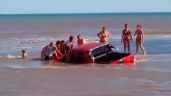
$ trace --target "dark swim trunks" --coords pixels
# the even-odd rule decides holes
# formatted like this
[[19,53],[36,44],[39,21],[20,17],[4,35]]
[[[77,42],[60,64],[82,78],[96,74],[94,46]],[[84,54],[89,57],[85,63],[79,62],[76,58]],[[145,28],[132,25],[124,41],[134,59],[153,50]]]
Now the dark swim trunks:
[[45,60],[51,60],[51,57],[49,56],[45,56]]

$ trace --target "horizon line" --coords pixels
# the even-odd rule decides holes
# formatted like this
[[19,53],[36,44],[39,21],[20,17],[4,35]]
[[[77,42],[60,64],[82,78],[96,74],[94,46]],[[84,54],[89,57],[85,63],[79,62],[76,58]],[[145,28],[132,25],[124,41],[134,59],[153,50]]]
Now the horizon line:
[[139,14],[143,13],[141,14],[146,13],[171,13],[171,12],[87,12],[83,13],[85,12],[79,12],[81,13],[77,12],[73,13],[75,12],[71,13],[0,13],[0,15],[46,15],[47,14],[48,15],[53,14],[51,15],[56,14],[60,14],[58,15],[62,14],[60,15],[66,15],[64,14],[68,15],[66,14],[70,15],[74,14],[72,15],[77,14],[129,14],[127,13],[132,14],[140,13]]

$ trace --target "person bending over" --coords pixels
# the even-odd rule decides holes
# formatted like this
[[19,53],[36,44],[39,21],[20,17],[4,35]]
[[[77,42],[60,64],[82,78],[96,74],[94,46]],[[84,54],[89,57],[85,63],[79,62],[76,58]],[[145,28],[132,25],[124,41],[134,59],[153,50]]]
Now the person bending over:
[[144,47],[143,48],[144,40],[144,35],[143,31],[141,27],[141,25],[137,25],[137,28],[134,34],[135,37],[136,35],[136,54],[140,53],[138,51],[139,46],[140,47],[144,55],[146,53]]

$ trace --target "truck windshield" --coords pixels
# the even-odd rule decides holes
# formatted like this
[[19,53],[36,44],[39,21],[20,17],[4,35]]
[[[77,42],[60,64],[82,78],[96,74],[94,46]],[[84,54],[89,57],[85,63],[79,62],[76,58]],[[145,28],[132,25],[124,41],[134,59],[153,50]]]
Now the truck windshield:
[[102,46],[95,49],[91,51],[92,55],[95,57],[99,56],[100,55],[105,54],[111,52],[117,52],[116,48],[109,44],[108,45]]
[[96,57],[104,53],[105,53],[105,49],[104,46],[100,47],[95,49],[91,52],[94,57]]

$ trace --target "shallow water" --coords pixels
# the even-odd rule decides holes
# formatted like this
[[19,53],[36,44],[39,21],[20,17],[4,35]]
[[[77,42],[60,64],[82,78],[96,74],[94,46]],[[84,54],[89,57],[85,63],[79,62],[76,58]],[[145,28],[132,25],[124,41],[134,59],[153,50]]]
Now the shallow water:
[[5,96],[47,96],[45,95],[52,96],[57,96],[55,95],[64,96],[107,96],[111,96],[115,95],[124,96],[167,96],[171,95],[171,79],[170,75],[171,73],[170,68],[171,70],[170,62],[171,62],[170,58],[171,54],[154,54],[156,55],[136,56],[136,61],[134,65],[123,65],[125,64],[113,65],[90,64],[76,65],[72,65],[51,61],[44,62],[46,61],[33,60],[11,59],[9,60],[5,59],[1,59],[0,72],[0,79],[1,77],[0,86],[1,84],[0,91],[0,95]]
[[[171,13],[166,14],[127,14],[87,15],[59,15],[44,15],[46,16],[38,15],[33,15],[25,16],[21,15],[9,16],[0,16],[0,53],[0,96],[115,96],[170,96],[171,94],[171,58],[171,36],[170,21]],[[136,55],[136,61],[134,65],[127,65],[123,64],[115,65],[92,64],[72,65],[65,63],[50,61],[40,61],[40,52],[43,46],[47,45],[50,41],[63,40],[67,40],[69,35],[75,35],[80,34],[88,40],[91,41],[99,41],[96,35],[102,26],[106,25],[111,34],[109,42],[116,47],[119,51],[123,51],[120,41],[121,35],[121,31],[125,22],[130,24],[131,31],[134,31],[137,23],[142,25],[145,33],[145,48],[147,52],[147,55]],[[21,55],[21,49],[27,48],[29,59],[27,60],[20,59]],[[131,52],[135,54],[135,45],[134,42],[131,46]]]

